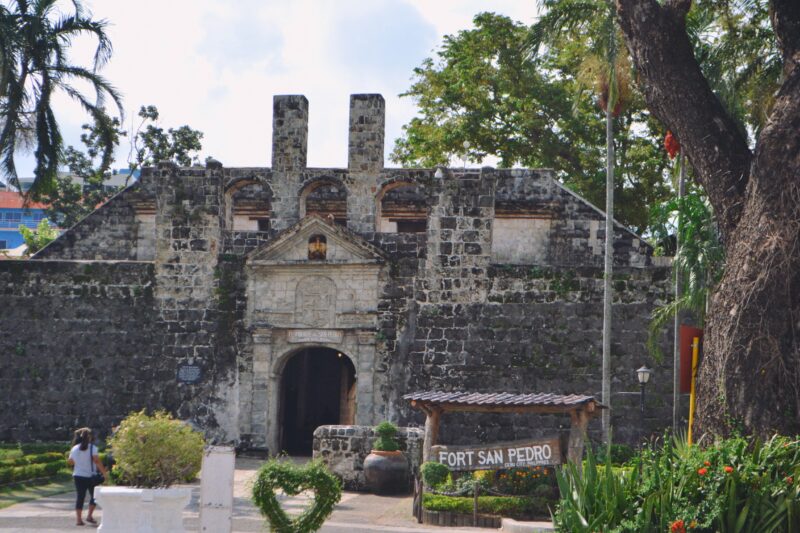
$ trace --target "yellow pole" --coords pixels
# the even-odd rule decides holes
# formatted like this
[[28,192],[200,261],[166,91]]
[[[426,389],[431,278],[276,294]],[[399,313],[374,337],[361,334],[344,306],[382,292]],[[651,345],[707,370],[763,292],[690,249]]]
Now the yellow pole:
[[699,352],[699,337],[693,337],[692,354],[692,365],[691,376],[690,399],[690,405],[688,427],[688,444],[692,445],[692,430],[695,408],[696,395],[695,390],[696,377]]

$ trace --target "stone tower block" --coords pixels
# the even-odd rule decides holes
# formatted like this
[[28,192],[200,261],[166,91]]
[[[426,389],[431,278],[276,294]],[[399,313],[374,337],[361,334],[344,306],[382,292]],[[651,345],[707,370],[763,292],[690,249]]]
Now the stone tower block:
[[375,192],[380,174],[383,170],[385,126],[385,102],[381,94],[355,94],[350,97],[349,139],[348,148],[348,170],[350,177],[348,188],[348,226],[351,230],[363,233],[375,230]]
[[222,241],[223,225],[223,171],[220,163],[210,164],[208,169],[180,169],[168,162],[159,164],[155,177],[156,207],[156,253],[155,264],[156,282],[155,295],[160,317],[166,326],[167,336],[161,343],[165,356],[181,360],[208,359],[214,352],[215,326],[211,323],[208,310],[214,307],[218,282],[216,270]]
[[491,263],[492,226],[495,212],[494,199],[496,180],[495,172],[490,168],[484,168],[479,172],[458,172],[446,171],[444,178],[437,180],[438,196],[429,218],[426,263],[427,291],[424,300],[431,304],[448,303],[466,304],[485,301],[487,297],[488,281],[488,268]]
[[385,101],[381,94],[355,94],[350,97],[349,139],[348,154],[348,168],[351,173],[378,173],[383,169],[384,157],[385,115]]
[[273,127],[272,150],[272,170],[278,172],[301,172],[306,169],[307,159],[308,129],[309,104],[304,95],[275,95],[273,99]]

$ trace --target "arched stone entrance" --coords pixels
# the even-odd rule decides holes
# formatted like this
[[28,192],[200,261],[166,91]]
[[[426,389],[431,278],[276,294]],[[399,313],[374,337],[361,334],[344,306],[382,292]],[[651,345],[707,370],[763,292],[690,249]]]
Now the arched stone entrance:
[[314,430],[321,425],[354,423],[356,391],[355,366],[349,357],[342,352],[331,348],[318,346],[300,349],[286,361],[280,378],[280,402],[279,413],[280,435],[280,448],[290,454],[311,455]]

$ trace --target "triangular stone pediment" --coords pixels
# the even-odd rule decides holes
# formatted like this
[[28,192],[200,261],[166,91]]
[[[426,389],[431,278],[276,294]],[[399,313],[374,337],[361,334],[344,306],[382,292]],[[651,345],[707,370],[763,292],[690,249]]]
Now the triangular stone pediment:
[[[317,216],[311,214],[281,233],[274,239],[253,251],[249,256],[247,262],[273,264],[306,262],[311,263],[356,264],[373,263],[384,263],[385,257],[379,249],[345,228],[328,222]],[[309,241],[317,236],[324,237],[326,250],[325,259],[309,259]]]

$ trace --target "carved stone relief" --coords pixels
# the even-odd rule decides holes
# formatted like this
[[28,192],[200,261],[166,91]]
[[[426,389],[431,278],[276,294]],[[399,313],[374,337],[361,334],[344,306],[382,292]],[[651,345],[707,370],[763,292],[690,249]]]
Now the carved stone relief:
[[333,327],[336,304],[336,286],[332,279],[324,276],[309,276],[300,280],[297,285],[295,307],[295,322],[301,324],[312,327]]

